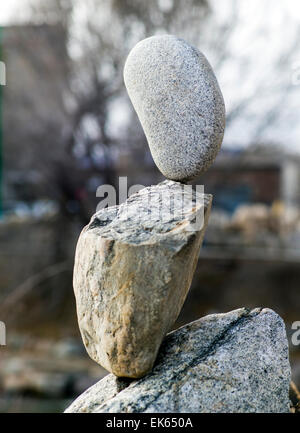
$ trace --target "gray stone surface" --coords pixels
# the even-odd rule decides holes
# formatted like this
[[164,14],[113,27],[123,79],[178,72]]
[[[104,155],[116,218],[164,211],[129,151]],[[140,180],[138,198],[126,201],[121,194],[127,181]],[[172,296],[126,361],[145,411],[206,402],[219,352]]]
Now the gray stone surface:
[[95,214],[90,223],[81,233],[76,250],[74,272],[74,287],[79,325],[84,344],[91,358],[117,376],[135,378],[143,376],[151,370],[163,338],[170,329],[179,314],[189,289],[196,265],[206,226],[211,205],[212,197],[192,191],[191,187],[172,181],[165,181],[157,185],[145,188],[130,197],[124,204],[104,209]]
[[198,176],[212,164],[221,146],[225,125],[225,107],[221,92],[212,68],[203,54],[183,40],[171,35],[164,35],[151,37],[141,41],[133,48],[128,57],[124,69],[124,80],[129,95],[146,135],[154,161],[163,175],[170,179],[177,180],[190,180]]
[[224,314],[210,315],[187,325],[167,335],[160,350],[156,365],[152,372],[140,380],[126,381],[110,374],[90,388],[73,402],[66,412],[102,412],[117,413],[148,412],[206,412],[215,413],[220,412],[265,413],[289,412],[289,397],[290,367],[288,357],[288,345],[284,323],[276,313],[268,309],[255,309],[251,311],[243,308]]

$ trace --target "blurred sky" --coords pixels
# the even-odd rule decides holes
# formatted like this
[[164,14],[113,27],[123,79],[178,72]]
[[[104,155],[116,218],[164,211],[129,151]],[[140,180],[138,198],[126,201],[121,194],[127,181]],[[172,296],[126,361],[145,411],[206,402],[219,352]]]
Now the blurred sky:
[[[257,141],[274,142],[282,145],[289,150],[300,152],[300,110],[299,106],[300,86],[300,0],[237,0],[237,18],[228,41],[230,54],[226,62],[216,72],[224,97],[228,113],[242,100],[248,100],[247,105],[236,119],[227,126],[224,141],[225,146],[242,147]],[[1,2],[0,11],[0,24],[5,25],[14,22],[16,14],[28,19],[26,4],[26,0],[11,0],[7,2]],[[235,0],[210,0],[210,4],[214,12],[210,27],[211,32],[220,27],[229,19]],[[213,67],[217,61],[216,53],[210,52],[209,44],[201,48],[207,56]],[[280,114],[266,125],[268,116],[275,107]],[[172,4],[172,0],[157,0],[159,7],[164,7],[165,2]],[[83,4],[80,0],[74,0],[82,8]]]
[[[251,0],[238,0],[237,21],[229,41],[231,55],[219,73],[218,77],[228,111],[237,104],[239,100],[248,100],[248,109],[226,128],[224,143],[228,145],[239,146],[248,144],[257,140],[281,144],[287,149],[300,152],[300,35],[300,0]],[[231,11],[230,4],[234,4],[234,0],[211,0],[210,4],[214,7],[214,18],[216,22],[222,24]],[[271,110],[277,107],[280,114],[269,126],[265,127],[264,122]]]

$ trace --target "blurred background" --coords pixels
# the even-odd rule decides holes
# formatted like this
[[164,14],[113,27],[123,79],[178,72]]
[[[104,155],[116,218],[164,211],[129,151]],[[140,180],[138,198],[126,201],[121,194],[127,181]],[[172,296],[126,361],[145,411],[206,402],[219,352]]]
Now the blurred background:
[[6,65],[6,86],[0,85],[0,183],[0,318],[7,326],[7,345],[0,348],[0,412],[60,412],[84,390],[106,374],[105,370],[89,359],[83,347],[78,330],[72,284],[72,271],[74,252],[79,233],[94,212],[99,201],[95,190],[102,184],[118,185],[118,176],[128,176],[128,186],[135,184],[149,185],[164,180],[154,164],[142,130],[125,90],[122,75],[125,60],[131,48],[140,40],[151,35],[168,33],[180,36],[203,51],[214,69],[225,99],[227,114],[227,124],[223,147],[214,165],[196,183],[205,185],[205,191],[214,195],[213,208],[193,284],[176,327],[210,313],[229,311],[243,306],[272,308],[284,318],[289,338],[294,381],[300,386],[300,346],[291,344],[292,322],[300,320],[300,59],[300,3],[296,0],[252,0],[46,0],[11,0],[0,5],[0,59]]

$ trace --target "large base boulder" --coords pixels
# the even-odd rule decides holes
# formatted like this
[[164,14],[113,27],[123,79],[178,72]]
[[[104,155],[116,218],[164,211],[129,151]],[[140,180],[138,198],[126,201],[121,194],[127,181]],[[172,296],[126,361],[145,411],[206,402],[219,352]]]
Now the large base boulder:
[[152,372],[140,380],[128,380],[120,379],[110,374],[90,388],[73,402],[66,412],[78,412],[133,413],[150,412],[154,413],[173,412],[215,412],[266,413],[289,412],[289,398],[290,368],[288,356],[288,345],[284,323],[276,313],[268,309],[255,309],[251,311],[244,308],[224,314],[210,315],[187,325],[167,335],[160,350],[156,364]]

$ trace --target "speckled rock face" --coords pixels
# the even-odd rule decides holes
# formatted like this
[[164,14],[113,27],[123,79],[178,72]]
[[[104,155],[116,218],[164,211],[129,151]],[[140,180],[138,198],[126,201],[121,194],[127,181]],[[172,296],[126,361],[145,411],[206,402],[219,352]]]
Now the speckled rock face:
[[78,412],[135,413],[144,412],[161,413],[165,412],[172,413],[192,412],[211,413],[289,413],[289,386],[291,373],[288,356],[288,345],[284,323],[276,313],[268,309],[255,309],[251,311],[244,308],[224,314],[210,315],[187,325],[167,335],[160,350],[156,365],[152,372],[142,379],[130,382],[118,379],[110,374],[90,388],[73,402],[66,412]]
[[203,54],[183,40],[171,35],[150,37],[138,43],[132,50],[127,59],[124,70],[124,79],[127,90],[141,123],[148,141],[153,158],[157,166],[164,176],[170,179],[184,181],[194,179],[210,167],[219,151],[223,137],[225,125],[225,110],[224,101],[218,83],[211,67]]
[[[84,228],[77,243],[73,280],[77,307],[78,321],[84,344],[91,358],[118,377],[138,378],[149,372],[153,366],[159,348],[164,337],[175,321],[182,307],[191,283],[208,219],[212,197],[183,189],[190,188],[174,181],[165,181],[157,185],[145,188],[134,194],[123,204],[104,209],[93,216],[89,225]],[[195,216],[203,211],[203,226],[194,225]]]

